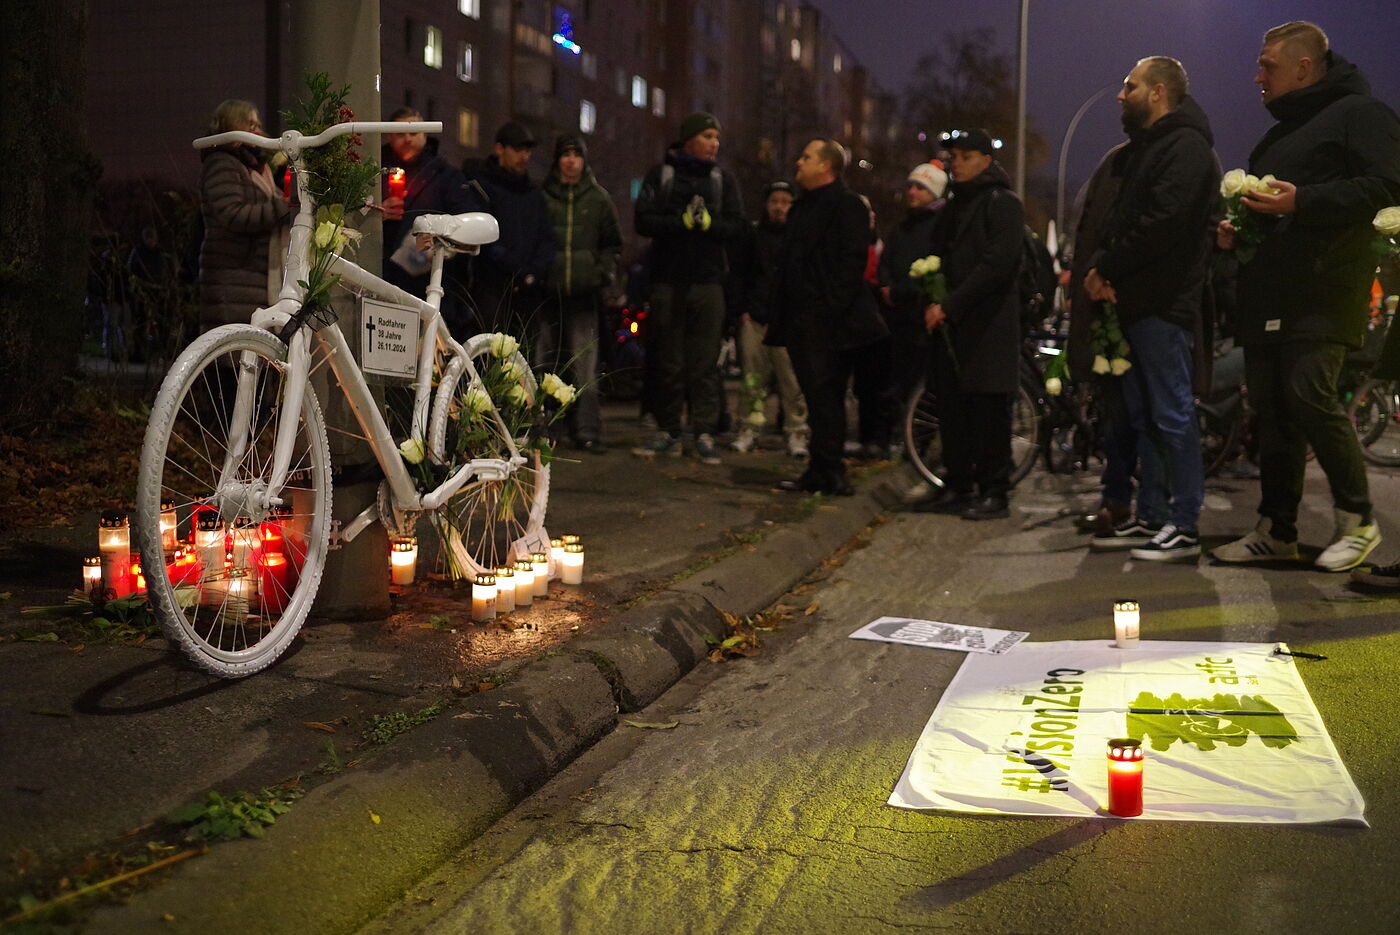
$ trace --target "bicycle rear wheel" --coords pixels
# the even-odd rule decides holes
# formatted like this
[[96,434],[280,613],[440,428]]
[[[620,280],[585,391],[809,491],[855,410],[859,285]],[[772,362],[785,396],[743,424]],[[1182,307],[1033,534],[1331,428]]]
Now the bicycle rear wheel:
[[[550,467],[539,451],[527,450],[525,464],[511,465],[503,478],[479,477],[469,482],[430,517],[442,544],[446,572],[454,579],[487,572],[525,558],[533,552],[550,552],[544,521],[549,493]],[[452,467],[474,459],[509,459],[509,448],[502,426],[488,413],[479,416],[471,397],[472,391],[489,392],[481,379],[471,380],[461,358],[449,364],[435,395],[429,421],[428,453],[434,461]],[[467,353],[480,378],[502,363],[512,363],[521,376],[516,383],[524,393],[527,407],[533,404],[539,390],[527,362],[518,350],[502,360],[491,353],[492,334],[481,334],[465,342]],[[503,411],[515,404],[501,398],[491,402]],[[517,447],[526,441],[523,433],[516,440]]]
[[1347,407],[1347,414],[1353,426],[1364,457],[1370,462],[1384,466],[1400,466],[1400,424],[1396,424],[1400,411],[1400,399],[1397,395],[1397,383],[1390,381],[1368,380],[1356,391]]
[[[147,426],[139,470],[135,528],[149,599],[167,637],[205,671],[225,678],[250,675],[268,666],[285,650],[309,614],[323,570],[329,543],[331,490],[329,453],[322,414],[308,385],[297,421],[288,483],[277,492],[287,510],[274,516],[266,506],[274,446],[286,385],[284,343],[262,329],[240,324],[224,326],[201,336],[180,355],[162,383]],[[171,560],[169,535],[162,543],[160,521],[161,501],[174,501],[179,533],[192,534],[201,517],[206,527],[183,560]]]
[[[942,449],[937,412],[937,395],[921,380],[915,387],[905,408],[904,423],[905,449],[911,463],[922,477],[936,487],[943,487],[944,481],[937,473],[941,466]],[[1014,487],[1031,471],[1040,448],[1041,406],[1028,382],[1023,380],[1011,400],[1011,441],[1012,471],[1010,482]]]

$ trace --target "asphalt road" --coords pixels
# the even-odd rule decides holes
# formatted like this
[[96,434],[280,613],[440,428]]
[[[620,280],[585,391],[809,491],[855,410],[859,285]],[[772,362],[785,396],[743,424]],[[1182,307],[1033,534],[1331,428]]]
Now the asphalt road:
[[[1291,568],[1135,564],[1120,554],[1090,554],[1070,525],[1065,507],[1093,499],[1088,480],[1033,476],[1016,492],[1012,520],[977,524],[936,516],[894,515],[815,583],[783,600],[793,610],[756,658],[700,667],[634,720],[679,725],[669,731],[620,727],[362,932],[366,935],[415,932],[726,933],[884,932],[902,929],[988,933],[1200,933],[1389,932],[1400,930],[1394,689],[1400,652],[1399,595],[1359,593],[1342,576]],[[1111,634],[1110,601],[1130,591],[1144,604],[1143,638],[1284,642],[1329,658],[1303,666],[1303,678],[1363,796],[1371,828],[982,817],[896,810],[884,804],[927,718],[962,660],[962,654],[849,640],[848,633],[882,613],[1029,630],[1033,640],[1105,638]],[[1208,548],[1250,527],[1257,486],[1248,480],[1211,484],[1202,526]],[[1400,480],[1377,472],[1372,481],[1383,530],[1392,531],[1377,555],[1390,561],[1400,543]],[[1324,484],[1311,468],[1302,539],[1320,548],[1331,525]]]

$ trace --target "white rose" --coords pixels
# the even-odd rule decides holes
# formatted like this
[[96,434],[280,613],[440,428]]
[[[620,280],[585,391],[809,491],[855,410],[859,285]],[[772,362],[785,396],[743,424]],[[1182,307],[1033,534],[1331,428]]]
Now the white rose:
[[487,393],[479,387],[473,386],[466,391],[462,399],[462,406],[472,418],[478,416],[490,409],[491,402]]
[[408,438],[399,447],[399,451],[404,460],[411,464],[419,464],[424,460],[425,454],[425,448],[422,440],[418,438]]
[[576,389],[571,385],[563,384],[551,394],[562,406],[566,406],[573,402],[576,397]]
[[922,276],[926,270],[926,261],[923,259],[918,259],[912,263],[909,272],[910,278],[918,278]]
[[498,358],[507,358],[514,354],[519,348],[519,341],[512,336],[502,333],[495,333],[491,336],[490,347],[492,354]]
[[941,257],[932,255],[925,258],[926,268],[926,272],[932,273],[937,272],[941,269]]
[[1247,174],[1243,188],[1243,192],[1254,192],[1259,190],[1260,180],[1256,175]]
[[316,247],[322,250],[327,249],[335,238],[338,225],[331,221],[323,221],[316,229],[314,233],[313,238]]
[[1278,180],[1271,174],[1267,174],[1259,179],[1259,184],[1255,191],[1266,193],[1273,193],[1274,183]]
[[1091,369],[1096,374],[1106,374],[1110,372],[1111,368],[1108,359],[1102,355],[1096,355],[1093,361]]
[[529,404],[528,396],[523,386],[517,385],[510,386],[506,393],[507,400],[514,405],[523,407]]
[[501,365],[501,374],[504,380],[515,382],[519,381],[525,376],[525,369],[517,362],[513,360],[505,360]]
[[1373,221],[1373,227],[1382,234],[1393,237],[1400,233],[1400,206],[1391,206],[1380,210],[1376,215]]
[[1062,381],[1056,377],[1050,377],[1045,382],[1045,388],[1048,393],[1053,396],[1057,396],[1061,394],[1062,390]]
[[539,384],[542,391],[550,395],[554,395],[558,389],[565,385],[563,381],[557,374],[551,373],[545,373]]
[[1125,358],[1114,358],[1110,363],[1110,367],[1111,373],[1115,376],[1122,376],[1131,367],[1131,363]]
[[760,411],[751,412],[745,417],[745,421],[750,425],[758,427],[763,427],[766,423],[766,418],[764,412]]
[[1243,189],[1247,174],[1241,169],[1234,169],[1225,173],[1220,184],[1220,192],[1222,196],[1227,198],[1240,193]]

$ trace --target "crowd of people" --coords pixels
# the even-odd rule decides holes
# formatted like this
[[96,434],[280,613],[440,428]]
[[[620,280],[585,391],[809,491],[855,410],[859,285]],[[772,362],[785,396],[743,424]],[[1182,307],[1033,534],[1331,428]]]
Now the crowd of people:
[[[675,142],[645,177],[635,204],[633,231],[648,241],[645,296],[618,280],[623,231],[614,202],[593,174],[582,135],[559,136],[541,185],[528,172],[536,138],[519,122],[502,125],[488,157],[453,168],[422,133],[387,134],[383,160],[405,171],[406,188],[383,202],[386,279],[422,295],[428,266],[408,231],[420,212],[486,210],[498,218],[501,236],[472,260],[449,265],[443,315],[454,330],[512,330],[524,337],[539,365],[565,368],[582,393],[569,425],[574,444],[584,452],[604,449],[596,383],[601,309],[626,287],[649,308],[647,408],[657,434],[633,453],[721,462],[718,436],[732,428],[734,453],[760,446],[775,394],[782,444],[806,469],[778,486],[795,491],[848,495],[847,394],[859,401],[853,454],[869,459],[889,458],[901,407],[921,380],[936,390],[944,484],[909,508],[981,521],[1009,515],[1012,402],[1018,383],[1028,239],[1025,210],[985,129],[949,133],[944,154],[908,172],[904,214],[880,243],[870,203],[843,182],[849,154],[837,139],[807,141],[787,178],[768,183],[756,219],[746,217],[739,184],[719,159],[722,125],[712,113],[693,113],[682,120]],[[1118,94],[1126,140],[1106,154],[1086,189],[1063,294],[1070,317],[1069,368],[1076,379],[1094,379],[1104,415],[1103,503],[1084,523],[1096,549],[1121,549],[1140,560],[1194,560],[1199,554],[1204,481],[1194,400],[1208,380],[1221,267],[1236,268],[1229,328],[1244,351],[1250,400],[1259,416],[1261,498],[1257,528],[1211,553],[1224,563],[1296,559],[1305,454],[1310,446],[1331,486],[1336,528],[1315,566],[1332,572],[1358,568],[1380,541],[1358,444],[1338,399],[1337,380],[1346,353],[1360,345],[1374,267],[1370,223],[1377,210],[1400,202],[1400,122],[1314,23],[1290,22],[1265,34],[1255,81],[1275,122],[1251,153],[1247,170],[1272,184],[1244,197],[1261,239],[1230,263],[1238,232],[1219,210],[1221,176],[1209,119],[1191,95],[1183,63],[1158,55],[1136,61]],[[245,320],[277,272],[277,231],[288,212],[256,150],[232,145],[205,153],[204,210],[207,234],[201,271],[208,321]],[[727,333],[734,336],[742,371],[737,413],[729,411],[718,361]],[[226,102],[214,130],[259,128],[252,105]],[[1104,329],[1121,335],[1123,366],[1098,366]],[[1400,587],[1400,565],[1363,572],[1374,582]],[[910,271],[937,256],[936,276]],[[391,120],[421,120],[418,112],[403,108]]]

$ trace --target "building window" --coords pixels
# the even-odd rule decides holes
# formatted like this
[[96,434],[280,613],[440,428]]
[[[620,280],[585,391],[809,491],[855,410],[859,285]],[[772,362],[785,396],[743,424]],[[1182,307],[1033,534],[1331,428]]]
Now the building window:
[[435,68],[441,68],[443,63],[442,32],[438,27],[428,26],[426,30],[425,41],[423,51],[423,60],[425,65]]
[[581,69],[585,77],[592,79],[597,79],[597,56],[589,52],[584,52],[581,61]]
[[461,14],[474,19],[479,19],[480,15],[480,0],[458,0],[458,9]]
[[658,87],[653,87],[651,94],[651,111],[654,116],[660,117],[664,117],[666,112],[666,99],[664,90]]
[[634,75],[631,80],[631,101],[634,106],[641,108],[647,107],[647,83],[642,77]]
[[781,2],[777,4],[776,13],[777,22],[780,24],[784,23],[786,19],[786,6]]
[[832,66],[832,71],[836,74],[841,74],[843,65],[841,55],[837,54],[833,57]]
[[473,148],[478,147],[478,135],[479,123],[477,115],[474,111],[464,108],[458,108],[457,133],[458,143],[466,147]]
[[467,82],[474,80],[474,49],[472,43],[462,42],[459,46],[459,52],[457,60],[457,75],[460,80]]
[[790,42],[790,59],[793,61],[798,61],[801,57],[801,44],[799,40],[794,37]]
[[596,125],[596,108],[592,101],[585,100],[580,101],[579,122],[579,128],[582,133],[593,133]]

